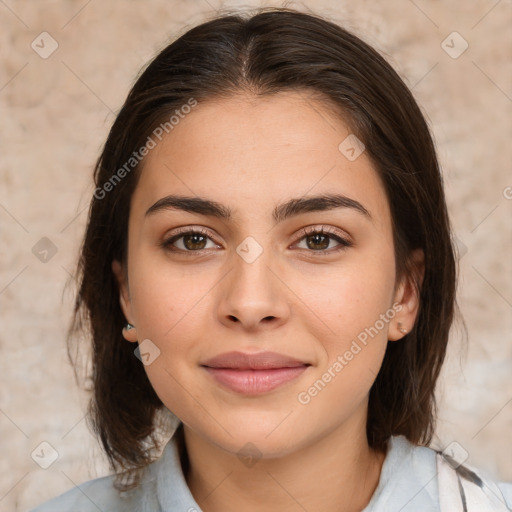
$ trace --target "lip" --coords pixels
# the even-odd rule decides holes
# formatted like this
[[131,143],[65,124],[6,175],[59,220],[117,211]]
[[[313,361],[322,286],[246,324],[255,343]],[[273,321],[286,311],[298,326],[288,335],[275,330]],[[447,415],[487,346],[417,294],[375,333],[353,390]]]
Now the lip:
[[229,352],[214,357],[201,365],[217,382],[235,392],[246,395],[256,395],[269,392],[300,376],[311,364],[274,352],[262,352],[253,354],[241,352]]

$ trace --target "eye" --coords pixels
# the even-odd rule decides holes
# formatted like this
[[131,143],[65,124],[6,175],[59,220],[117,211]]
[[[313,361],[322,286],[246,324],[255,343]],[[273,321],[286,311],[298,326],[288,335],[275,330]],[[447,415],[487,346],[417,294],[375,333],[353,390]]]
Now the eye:
[[[312,226],[303,228],[300,232],[302,236],[299,240],[299,242],[305,241],[305,247],[299,247],[299,248],[309,250],[309,252],[316,252],[323,255],[346,249],[348,247],[352,246],[352,242],[343,237],[330,229],[323,227]],[[339,244],[333,248],[328,249],[333,240]]]
[[[210,236],[208,231],[201,229],[186,229],[164,240],[161,244],[162,247],[170,251],[183,252],[197,252],[208,249],[218,247],[218,245],[214,243]],[[213,246],[207,247],[208,240],[212,242]]]
[[[300,229],[301,238],[299,238],[299,242],[305,241],[306,246],[298,248],[324,255],[342,250],[353,245],[350,241],[328,228],[315,226],[311,226]],[[171,251],[185,253],[197,253],[204,250],[221,247],[214,242],[208,230],[202,229],[193,229],[187,228],[162,241],[160,245],[165,249]],[[329,247],[333,241],[339,245],[329,248]],[[209,241],[213,244],[209,247],[207,245]]]

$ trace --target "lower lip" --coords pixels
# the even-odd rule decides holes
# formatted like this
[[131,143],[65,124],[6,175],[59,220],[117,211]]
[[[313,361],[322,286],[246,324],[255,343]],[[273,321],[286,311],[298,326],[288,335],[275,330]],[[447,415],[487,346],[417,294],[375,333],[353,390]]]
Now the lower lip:
[[296,367],[291,367],[270,369],[258,370],[238,370],[232,369],[204,367],[219,383],[235,392],[246,395],[256,395],[271,391],[298,377],[307,369],[307,366],[300,366]]

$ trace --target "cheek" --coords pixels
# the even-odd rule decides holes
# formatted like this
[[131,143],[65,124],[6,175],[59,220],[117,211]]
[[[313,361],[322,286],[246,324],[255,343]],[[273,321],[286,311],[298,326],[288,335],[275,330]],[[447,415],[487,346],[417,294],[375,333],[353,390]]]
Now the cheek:
[[197,267],[181,265],[171,265],[162,258],[154,256],[150,258],[133,258],[133,270],[130,276],[130,288],[132,309],[137,323],[137,332],[143,336],[160,340],[172,339],[176,337],[176,333],[180,332],[180,340],[184,332],[188,332],[190,325],[195,325],[205,306],[208,292],[214,287],[217,277],[210,272],[199,271]]
[[[393,264],[382,267],[382,259],[374,265],[367,261],[363,272],[354,266],[353,271],[330,276],[326,283],[330,292],[310,297],[315,306],[311,308],[321,312],[321,322],[330,328],[323,330],[323,335],[316,338],[323,348],[323,356],[317,371],[296,396],[297,401],[317,428],[321,429],[327,413],[332,422],[343,422],[358,408],[366,402],[369,391],[379,371],[388,344],[387,331],[397,311],[392,304],[394,281]],[[391,268],[389,273],[382,272],[383,268]]]
[[134,313],[139,342],[148,339],[156,345],[160,355],[151,364],[144,367],[153,387],[163,402],[174,411],[181,412],[182,405],[192,396],[182,392],[184,384],[192,393],[194,388],[186,384],[193,381],[197,363],[205,344],[211,343],[206,334],[211,332],[212,305],[210,293],[214,290],[219,278],[212,270],[205,267],[200,272],[194,264],[188,268],[183,265],[174,267],[154,254],[149,258],[142,258],[143,253],[132,258],[133,268],[130,277],[130,289],[132,309]]
[[132,274],[130,285],[132,307],[134,311],[139,341],[149,339],[156,345],[158,356],[144,368],[154,390],[165,405],[182,419],[200,417],[201,410],[196,410],[201,402],[201,397],[193,387],[195,365],[202,346],[206,340],[205,335],[209,330],[204,323],[208,301],[207,292],[213,288],[215,280],[206,273],[190,273],[153,262],[145,264],[134,258],[133,262],[137,267]]
[[[300,274],[295,288],[303,301],[310,309],[308,316],[312,322],[322,325],[322,337],[324,346],[332,357],[334,351],[342,349],[350,340],[354,339],[362,332],[378,323],[377,327],[382,331],[382,337],[386,338],[390,317],[395,315],[392,309],[392,302],[394,291],[394,254],[381,254],[377,257],[354,253],[338,267],[322,273],[317,271],[314,276],[305,272]],[[385,326],[379,320],[385,312],[389,312]]]

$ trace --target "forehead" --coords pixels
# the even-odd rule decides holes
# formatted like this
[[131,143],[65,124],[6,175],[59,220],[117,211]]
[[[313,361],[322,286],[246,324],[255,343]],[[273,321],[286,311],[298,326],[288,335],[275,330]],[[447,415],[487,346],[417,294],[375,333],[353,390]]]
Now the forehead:
[[356,158],[345,150],[355,141],[348,124],[330,105],[304,92],[284,92],[267,96],[240,95],[200,103],[180,119],[147,156],[132,204],[147,208],[167,194],[180,194],[211,198],[227,206],[241,219],[271,211],[275,205],[287,198],[328,193],[341,193],[366,204],[368,210],[374,210],[378,217],[389,213],[382,183],[365,151]]

